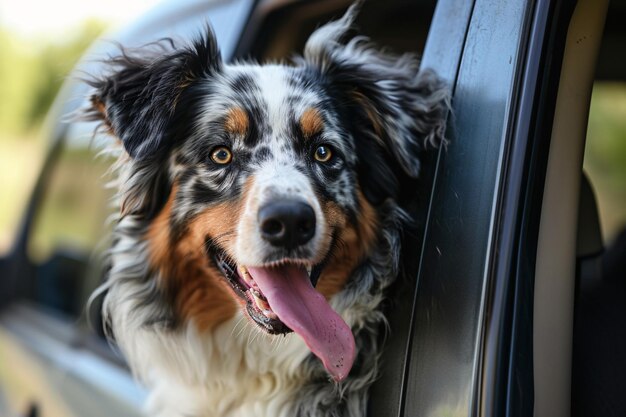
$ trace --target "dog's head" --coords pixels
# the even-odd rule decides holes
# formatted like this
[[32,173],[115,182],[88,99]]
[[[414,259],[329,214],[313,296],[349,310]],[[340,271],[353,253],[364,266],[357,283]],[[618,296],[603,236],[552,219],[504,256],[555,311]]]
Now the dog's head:
[[343,290],[353,271],[375,247],[380,227],[379,206],[398,196],[401,177],[417,177],[419,170],[418,152],[428,145],[437,145],[442,139],[447,90],[432,73],[418,70],[418,64],[412,56],[392,56],[373,49],[362,37],[341,43],[353,21],[356,10],[353,6],[343,18],[319,28],[308,40],[303,57],[291,65],[224,64],[211,30],[190,46],[182,48],[148,48],[112,58],[108,75],[91,82],[95,89],[89,114],[100,121],[121,141],[125,150],[121,196],[123,216],[135,216],[147,225],[142,239],[147,240],[150,268],[165,299],[181,321],[194,321],[203,331],[235,315],[240,307],[253,323],[268,333],[277,334],[292,330],[299,334],[337,380],[346,376],[354,358],[354,340],[350,329],[327,301]]

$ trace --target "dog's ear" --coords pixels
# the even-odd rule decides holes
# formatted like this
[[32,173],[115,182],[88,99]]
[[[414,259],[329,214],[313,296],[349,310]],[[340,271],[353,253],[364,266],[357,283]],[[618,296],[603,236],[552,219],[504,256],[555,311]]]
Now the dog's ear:
[[166,136],[168,125],[174,115],[181,93],[198,79],[209,77],[218,72],[222,65],[221,56],[212,29],[207,26],[205,35],[195,40],[191,45],[177,50],[172,40],[164,40],[132,51],[121,49],[121,55],[107,59],[104,75],[86,82],[95,89],[90,99],[91,103],[85,114],[85,119],[102,121],[105,127],[122,141],[124,148],[131,157],[137,160],[147,159],[154,155],[167,144]]
[[410,54],[398,56],[375,49],[366,37],[355,37],[343,43],[351,28],[362,2],[359,1],[351,6],[342,18],[322,26],[311,35],[306,44],[304,54],[305,63],[320,72],[323,79],[328,80],[329,88],[335,94],[340,96],[340,102],[359,112],[366,123],[355,128],[362,130],[358,134],[371,137],[390,152],[406,174],[415,178],[419,173],[420,165],[417,154],[427,146],[438,147],[444,140],[446,112],[449,106],[449,90],[445,83],[430,70],[419,70],[419,63],[415,56]]

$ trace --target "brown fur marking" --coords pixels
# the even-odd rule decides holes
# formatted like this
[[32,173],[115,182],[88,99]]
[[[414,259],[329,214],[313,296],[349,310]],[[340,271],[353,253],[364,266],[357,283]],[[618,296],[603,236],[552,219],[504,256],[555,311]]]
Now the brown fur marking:
[[319,133],[323,130],[324,125],[323,120],[320,113],[317,109],[313,108],[307,108],[303,113],[300,119],[300,126],[302,133],[305,138],[309,138]]
[[108,117],[106,108],[105,104],[101,98],[95,95],[92,95],[90,99],[92,106],[101,114],[102,118],[106,121],[108,121]]
[[244,135],[247,133],[249,126],[249,121],[247,113],[243,109],[238,107],[235,107],[230,109],[225,120],[224,126],[227,132],[238,135]]
[[113,129],[111,121],[109,120],[108,113],[106,106],[104,102],[101,98],[96,95],[93,95],[89,98],[94,110],[95,109],[97,111],[99,119],[102,121],[101,127],[102,127],[104,132],[113,136],[117,137]]
[[340,231],[336,250],[322,274],[316,288],[322,294],[328,299],[343,289],[348,279],[355,269],[369,252],[377,239],[378,219],[375,210],[359,190],[358,197],[360,208],[356,227],[349,223],[346,214],[334,203],[325,203],[324,208],[325,216],[330,227]]
[[353,91],[353,96],[357,102],[361,105],[370,121],[378,139],[381,140],[384,131],[381,118],[378,111],[375,107],[365,95],[357,91]]
[[175,242],[171,240],[169,224],[176,188],[174,187],[166,204],[160,213],[150,226],[146,237],[149,241],[151,263],[161,271],[163,281],[159,283],[164,289],[172,294],[176,311],[182,320],[192,320],[200,331],[207,331],[234,316],[238,307],[219,271],[208,262],[204,247],[206,237],[210,236],[217,240],[223,247],[228,248],[234,237],[234,218],[238,217],[238,207],[234,204],[220,204],[209,208],[191,222],[182,238]]

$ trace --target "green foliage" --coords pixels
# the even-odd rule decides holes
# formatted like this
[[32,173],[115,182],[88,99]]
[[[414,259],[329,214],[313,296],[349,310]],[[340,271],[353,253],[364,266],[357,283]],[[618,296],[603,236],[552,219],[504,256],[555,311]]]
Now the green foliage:
[[601,83],[597,82],[594,87],[591,103],[585,153],[584,168],[590,178],[595,189],[605,241],[609,242],[626,224],[626,83]]
[[65,79],[87,47],[101,34],[105,26],[102,22],[88,21],[69,38],[64,38],[62,43],[49,40],[32,40],[20,39],[0,27],[0,137],[25,134],[39,126]]
[[27,123],[25,115],[30,111],[32,92],[32,83],[37,77],[37,58],[28,44],[12,37],[10,33],[0,29],[0,130],[4,133],[15,133],[25,130]]
[[591,104],[588,131],[589,144],[585,156],[590,164],[597,170],[601,171],[613,181],[616,186],[621,185],[626,193],[626,85],[618,83],[595,83]]

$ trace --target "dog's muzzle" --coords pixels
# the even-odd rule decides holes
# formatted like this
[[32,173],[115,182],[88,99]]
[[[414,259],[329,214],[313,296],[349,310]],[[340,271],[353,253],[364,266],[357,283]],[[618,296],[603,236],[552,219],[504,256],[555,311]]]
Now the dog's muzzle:
[[315,355],[319,357],[329,374],[337,381],[344,380],[355,361],[356,350],[354,336],[349,325],[333,308],[324,295],[315,288],[323,269],[331,257],[336,237],[334,230],[330,230],[322,208],[309,179],[296,169],[274,164],[258,170],[250,184],[244,201],[245,207],[238,224],[234,251],[231,255],[215,244],[209,245],[207,251],[221,271],[236,295],[245,302],[245,310],[254,323],[270,334],[280,334],[292,331],[298,335]]

